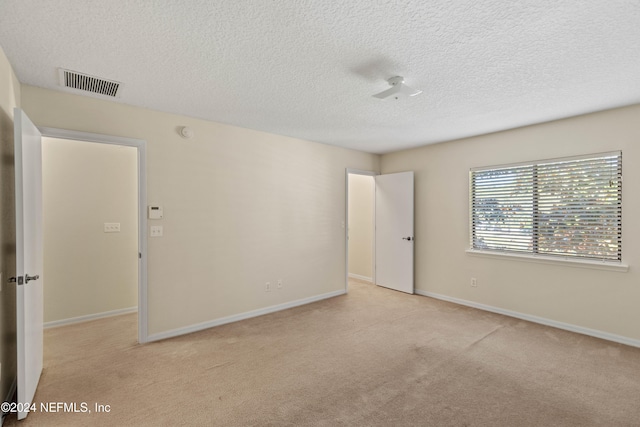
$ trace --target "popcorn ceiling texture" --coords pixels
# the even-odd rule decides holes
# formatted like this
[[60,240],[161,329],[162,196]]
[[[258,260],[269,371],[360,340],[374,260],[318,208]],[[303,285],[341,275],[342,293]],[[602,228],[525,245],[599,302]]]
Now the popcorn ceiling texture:
[[[338,1],[186,0],[182,1],[70,0],[0,0],[0,42],[21,83],[58,90],[57,67],[61,67],[125,83],[118,102],[371,152],[380,153],[501,130],[640,102],[640,2],[634,0],[438,1]],[[407,84],[424,93],[401,101],[376,99],[371,96],[389,87],[385,79],[395,75],[404,76]]]

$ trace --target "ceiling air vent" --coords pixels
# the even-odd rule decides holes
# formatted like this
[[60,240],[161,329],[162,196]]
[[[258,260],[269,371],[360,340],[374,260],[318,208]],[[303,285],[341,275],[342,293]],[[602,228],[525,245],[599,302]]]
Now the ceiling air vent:
[[80,90],[111,97],[119,97],[119,91],[122,86],[122,83],[93,76],[65,69],[59,69],[60,75],[60,82],[63,87]]

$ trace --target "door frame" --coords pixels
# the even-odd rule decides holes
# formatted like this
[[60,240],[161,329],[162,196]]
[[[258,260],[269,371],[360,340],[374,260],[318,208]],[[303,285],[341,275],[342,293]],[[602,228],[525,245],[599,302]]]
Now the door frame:
[[[349,271],[349,190],[349,174],[369,176],[374,177],[381,174],[375,171],[365,170],[346,168],[345,173],[345,254],[345,293],[348,293]],[[374,181],[373,210],[373,230],[372,253],[372,280],[375,285],[376,279],[375,256],[376,254],[375,241],[375,179]]]
[[138,251],[139,255],[138,264],[138,342],[142,344],[148,342],[148,311],[147,296],[148,292],[147,283],[147,227],[146,206],[147,202],[146,183],[146,141],[144,140],[114,136],[47,127],[38,127],[43,137],[73,140],[88,142],[133,147],[137,149],[138,203]]

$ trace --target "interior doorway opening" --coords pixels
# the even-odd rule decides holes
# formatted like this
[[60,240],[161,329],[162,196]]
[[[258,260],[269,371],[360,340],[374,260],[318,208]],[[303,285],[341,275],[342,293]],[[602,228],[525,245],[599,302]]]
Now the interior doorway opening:
[[[75,141],[82,141],[92,146],[109,146],[115,148],[115,151],[134,149],[128,153],[135,152],[135,178],[127,180],[127,185],[136,189],[137,193],[136,207],[137,249],[133,254],[137,266],[136,275],[137,303],[135,307],[123,307],[124,312],[137,310],[138,337],[138,343],[142,344],[148,342],[148,313],[147,288],[147,190],[146,141],[138,139],[53,128],[41,127],[40,131],[43,137]],[[101,221],[94,220],[94,231],[106,234],[117,235],[117,219],[112,220],[105,216]],[[88,315],[71,318],[69,323],[96,318],[111,314],[118,314],[117,309]],[[120,229],[122,233],[124,223],[120,222]],[[103,262],[108,263],[110,258],[104,258]],[[108,184],[108,180],[103,178],[104,184]],[[73,275],[75,271],[69,271],[68,275]]]
[[374,172],[347,170],[347,218],[346,222],[347,262],[347,282],[352,279],[371,283],[375,283],[375,185]]
[[[362,280],[405,293],[414,294],[414,171],[397,172],[383,175],[372,172],[347,169],[345,178],[346,186],[346,213],[345,240],[346,248],[345,291],[348,292],[349,279]],[[358,218],[358,213],[362,213],[362,219]]]
[[56,326],[138,311],[138,220],[137,151],[135,147],[110,144],[98,144],[85,141],[42,137],[43,196],[44,272],[47,279],[44,295],[44,327]]

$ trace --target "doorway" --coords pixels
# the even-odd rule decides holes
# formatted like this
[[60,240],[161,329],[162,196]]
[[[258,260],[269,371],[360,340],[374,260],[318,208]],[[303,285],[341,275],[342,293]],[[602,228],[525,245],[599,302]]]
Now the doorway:
[[372,283],[375,283],[375,265],[374,261],[375,241],[375,182],[374,177],[377,173],[369,171],[347,170],[347,211],[346,215],[347,289],[349,278]]
[[137,215],[137,153],[134,147],[43,137],[42,142],[44,260],[44,273],[48,279],[44,294],[44,327],[57,326],[137,311],[137,270],[138,266]]
[[45,294],[45,326],[55,326],[138,311],[138,343],[145,343],[147,338],[146,293],[146,216],[145,141],[42,127],[43,143],[43,177],[45,264],[48,285]]
[[345,231],[346,253],[345,291],[348,291],[349,278],[364,280],[374,284],[410,294],[414,294],[414,171],[397,172],[381,175],[373,172],[347,169],[345,178],[346,186],[346,224]]

